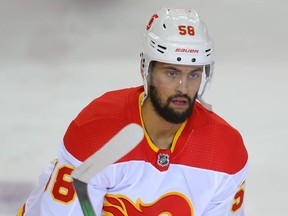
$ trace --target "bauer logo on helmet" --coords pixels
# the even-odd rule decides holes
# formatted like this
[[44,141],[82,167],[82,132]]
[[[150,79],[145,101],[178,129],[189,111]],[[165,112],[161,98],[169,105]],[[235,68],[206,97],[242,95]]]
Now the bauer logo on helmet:
[[199,50],[197,49],[189,49],[181,48],[177,48],[176,47],[175,52],[186,53],[191,53],[198,54],[199,52]]

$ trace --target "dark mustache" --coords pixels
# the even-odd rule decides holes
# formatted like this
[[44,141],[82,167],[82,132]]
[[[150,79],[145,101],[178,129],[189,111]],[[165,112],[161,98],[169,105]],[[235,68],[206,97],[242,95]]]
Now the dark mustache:
[[187,99],[187,100],[190,104],[191,100],[191,99],[188,95],[184,94],[178,94],[168,97],[168,102],[170,102],[174,99],[176,98],[180,98]]

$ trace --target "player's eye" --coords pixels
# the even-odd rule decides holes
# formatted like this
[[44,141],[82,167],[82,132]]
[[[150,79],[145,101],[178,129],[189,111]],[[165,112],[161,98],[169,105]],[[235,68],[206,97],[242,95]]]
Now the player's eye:
[[189,74],[189,76],[190,79],[195,79],[201,76],[201,73],[200,72],[194,73],[195,72]]
[[177,72],[173,71],[167,71],[167,75],[172,78],[176,77],[177,76]]

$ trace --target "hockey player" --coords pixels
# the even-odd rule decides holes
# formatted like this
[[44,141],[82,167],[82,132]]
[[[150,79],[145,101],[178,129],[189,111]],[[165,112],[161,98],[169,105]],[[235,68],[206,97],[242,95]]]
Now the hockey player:
[[247,171],[248,155],[239,132],[207,107],[201,98],[213,74],[213,47],[205,25],[194,10],[163,8],[152,16],[147,25],[143,37],[143,52],[141,56],[141,72],[144,82],[143,86],[130,88],[109,92],[91,102],[71,123],[60,146],[58,159],[50,163],[40,176],[38,185],[31,194],[17,215],[32,216],[79,216],[83,214],[71,180],[71,171],[99,149],[124,126],[132,122],[142,125],[145,134],[144,138],[137,147],[118,161],[93,177],[89,183],[89,195],[94,209],[97,215],[132,216],[144,215],[151,216],[167,215],[180,216],[244,216],[243,204]]

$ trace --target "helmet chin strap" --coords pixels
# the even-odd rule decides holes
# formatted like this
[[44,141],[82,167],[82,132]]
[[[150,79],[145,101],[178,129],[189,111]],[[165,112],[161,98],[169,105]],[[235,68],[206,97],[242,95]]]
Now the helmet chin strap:
[[141,105],[143,105],[144,102],[148,95],[148,87],[147,80],[147,76],[148,75],[144,74],[143,79],[144,91],[144,95],[141,101]]
[[144,102],[148,95],[148,84],[147,79],[148,73],[148,69],[145,68],[148,67],[150,63],[150,62],[147,58],[146,60],[147,56],[146,58],[143,53],[140,54],[141,58],[141,62],[140,69],[142,74],[143,80],[144,91],[144,95],[141,101],[141,105],[143,105]]
[[197,99],[201,104],[204,107],[208,110],[211,111],[213,111],[212,106],[212,104],[210,104],[204,101],[203,96],[208,84],[210,80],[210,77],[208,76],[206,76],[206,79],[204,84],[203,89],[200,94],[197,95]]

